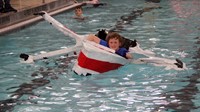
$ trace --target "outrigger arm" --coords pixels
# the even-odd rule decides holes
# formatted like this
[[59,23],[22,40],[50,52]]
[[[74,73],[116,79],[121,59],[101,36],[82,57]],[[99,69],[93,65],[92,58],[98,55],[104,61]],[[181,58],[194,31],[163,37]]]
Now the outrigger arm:
[[74,32],[59,22],[49,15],[44,11],[42,11],[38,13],[33,14],[35,15],[39,15],[41,16],[52,25],[57,29],[63,33],[64,35],[74,38],[76,41],[76,45],[72,47],[58,50],[45,53],[34,56],[30,55],[24,53],[20,54],[20,58],[24,59],[20,62],[25,63],[32,63],[37,60],[43,59],[47,59],[46,58],[55,56],[69,53],[75,51],[80,51],[80,50],[82,46],[82,42],[84,38],[84,36],[79,35]]
[[[76,41],[76,45],[72,47],[49,52],[34,56],[29,55],[24,53],[20,55],[20,58],[22,58],[24,63],[31,63],[35,61],[35,60],[44,59],[46,58],[55,56],[69,53],[75,51],[80,51],[83,45],[83,42],[87,41],[85,39],[86,36],[82,36],[77,34],[56,20],[47,13],[44,11],[37,13],[34,15],[39,15],[41,16],[52,25],[57,29],[63,33],[64,33],[64,35],[74,38]],[[168,69],[182,70],[187,69],[185,63],[184,63],[178,59],[173,60],[164,58],[155,57],[155,53],[152,52],[148,50],[144,50],[140,48],[138,42],[137,45],[134,47],[130,47],[129,49],[131,54],[141,54],[147,57],[148,58],[143,58],[133,59],[132,62],[137,64],[140,63],[148,63],[152,64],[156,66],[164,66]]]

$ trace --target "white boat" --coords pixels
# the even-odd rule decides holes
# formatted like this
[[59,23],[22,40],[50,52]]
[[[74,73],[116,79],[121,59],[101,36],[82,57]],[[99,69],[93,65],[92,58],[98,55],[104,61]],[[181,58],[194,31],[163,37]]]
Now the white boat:
[[183,70],[187,69],[185,63],[184,63],[179,60],[178,59],[174,60],[163,58],[155,57],[153,52],[146,50],[141,49],[138,43],[136,43],[136,45],[129,48],[129,52],[133,54],[141,54],[146,56],[148,58],[140,58],[136,60],[129,60],[116,54],[114,50],[87,40],[86,41],[86,36],[82,36],[77,34],[56,20],[47,13],[43,11],[39,13],[36,14],[40,15],[47,21],[57,29],[62,32],[66,35],[71,37],[75,39],[76,41],[76,45],[70,48],[63,49],[50,52],[34,56],[25,54],[21,54],[20,56],[23,60],[24,63],[31,63],[37,60],[53,56],[65,54],[76,51],[80,51],[78,58],[73,68],[74,72],[78,74],[78,75],[99,74],[113,70],[115,70],[122,66],[127,64],[130,63],[137,63],[138,65],[138,61],[141,63],[148,63],[152,64],[156,66],[163,66],[167,68],[168,69]]
[[87,41],[85,42],[83,42],[83,47],[80,52],[76,64],[75,62],[75,67],[74,65],[73,70],[78,74],[84,75],[93,74],[98,74],[106,72],[113,70],[115,70],[124,65],[130,62],[130,61],[121,56],[118,55],[113,52],[113,50],[95,43]]

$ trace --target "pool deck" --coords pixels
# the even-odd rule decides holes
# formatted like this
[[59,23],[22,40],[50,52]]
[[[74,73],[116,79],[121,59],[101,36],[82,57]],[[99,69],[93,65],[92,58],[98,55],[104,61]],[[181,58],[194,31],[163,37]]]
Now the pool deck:
[[34,16],[33,14],[37,12],[44,11],[48,12],[50,15],[54,15],[65,11],[68,10],[73,9],[76,7],[81,6],[86,4],[84,2],[74,3],[74,1],[72,0],[11,0],[11,6],[17,10],[17,12],[0,13],[0,36],[8,33],[14,31],[19,30],[38,21],[42,20],[42,17],[38,16]]

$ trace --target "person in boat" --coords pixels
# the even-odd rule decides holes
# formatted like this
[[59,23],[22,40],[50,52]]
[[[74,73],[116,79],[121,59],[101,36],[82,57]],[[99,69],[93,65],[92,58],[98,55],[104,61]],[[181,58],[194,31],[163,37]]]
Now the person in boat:
[[99,44],[110,48],[116,51],[115,52],[115,53],[127,59],[131,59],[133,58],[131,54],[127,52],[129,51],[125,48],[123,47],[121,47],[121,46],[123,42],[123,38],[118,33],[114,32],[109,32],[107,36],[106,37],[106,41],[101,39],[96,36],[92,34],[90,34],[87,38],[87,40],[92,41]]

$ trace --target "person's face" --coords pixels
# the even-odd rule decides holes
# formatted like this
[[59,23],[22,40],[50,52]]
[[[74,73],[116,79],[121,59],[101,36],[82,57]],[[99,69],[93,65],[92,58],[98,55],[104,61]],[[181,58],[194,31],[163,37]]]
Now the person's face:
[[118,39],[114,38],[113,38],[109,40],[108,44],[110,48],[114,50],[118,50],[121,44]]
[[82,14],[82,10],[79,8],[77,8],[75,12],[77,16],[81,16]]

